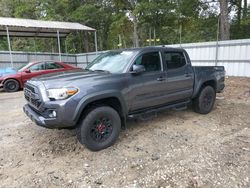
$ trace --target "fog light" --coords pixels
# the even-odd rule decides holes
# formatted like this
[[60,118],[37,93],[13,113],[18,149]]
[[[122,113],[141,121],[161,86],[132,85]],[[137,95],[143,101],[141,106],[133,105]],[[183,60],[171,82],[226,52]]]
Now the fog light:
[[49,116],[51,118],[55,118],[57,115],[56,111],[52,110],[54,111],[50,111]]

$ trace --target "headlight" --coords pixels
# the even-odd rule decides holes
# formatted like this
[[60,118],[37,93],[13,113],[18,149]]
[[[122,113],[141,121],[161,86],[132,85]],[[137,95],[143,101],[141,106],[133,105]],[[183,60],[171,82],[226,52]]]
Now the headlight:
[[66,88],[50,89],[47,90],[47,95],[49,99],[56,100],[61,100],[69,98],[71,96],[75,95],[78,91],[78,89],[73,87],[68,87]]

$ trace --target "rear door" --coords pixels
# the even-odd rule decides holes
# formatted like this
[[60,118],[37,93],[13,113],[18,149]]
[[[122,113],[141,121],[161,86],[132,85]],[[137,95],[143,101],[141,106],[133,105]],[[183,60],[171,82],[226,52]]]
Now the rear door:
[[65,69],[63,66],[56,62],[47,62],[45,63],[46,73],[50,73],[62,71]]
[[130,90],[129,94],[130,102],[130,111],[133,111],[162,104],[166,99],[166,74],[164,70],[161,56],[160,51],[152,51],[150,52],[145,52],[139,55],[135,60],[134,64],[140,65],[144,65],[146,71],[140,74],[136,75],[131,74],[130,83]]
[[168,102],[173,102],[182,100],[187,99],[191,97],[193,92],[194,77],[193,70],[191,66],[190,62],[188,62],[186,57],[183,51],[174,50],[172,51],[168,49],[168,50],[164,51],[163,58],[163,60],[167,68],[167,86]]

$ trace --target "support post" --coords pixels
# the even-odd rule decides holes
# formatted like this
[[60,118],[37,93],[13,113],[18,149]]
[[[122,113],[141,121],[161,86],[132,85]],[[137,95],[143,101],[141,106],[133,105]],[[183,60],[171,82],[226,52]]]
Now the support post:
[[151,46],[152,42],[151,44],[152,40],[152,34],[151,27],[149,27],[149,46]]
[[64,41],[65,45],[65,50],[66,54],[68,54],[67,45],[66,37]]
[[182,46],[181,47],[182,41],[182,23],[180,24],[179,33],[179,42],[181,48]]
[[37,59],[37,53],[36,40],[36,36],[33,40],[34,47],[35,51],[36,61]]
[[96,30],[94,35],[95,37],[95,47],[96,55],[98,50],[97,41],[97,33]]
[[219,43],[219,36],[220,32],[219,31],[220,27],[219,29],[220,23],[220,13],[218,17],[217,30],[217,35],[216,46],[215,61],[215,66],[219,65],[218,64],[218,57]]
[[60,39],[60,34],[58,29],[57,31],[57,35],[58,45],[59,55],[60,63],[62,60],[61,56],[61,52]]
[[11,64],[12,69],[13,67],[13,60],[11,46],[10,40],[8,27],[6,25],[6,29],[8,44],[9,52]]
[[121,34],[118,35],[119,40],[119,44],[118,45],[120,49],[122,47],[122,43]]
[[154,28],[154,34],[153,32],[154,36],[154,47],[156,44],[156,35],[155,26]]

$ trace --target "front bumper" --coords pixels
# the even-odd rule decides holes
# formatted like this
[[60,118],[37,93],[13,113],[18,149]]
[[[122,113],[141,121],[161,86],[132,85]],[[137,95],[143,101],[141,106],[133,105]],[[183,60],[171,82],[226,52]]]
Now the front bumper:
[[59,118],[57,117],[53,118],[45,117],[40,114],[37,112],[31,107],[27,104],[23,106],[23,109],[24,113],[35,123],[40,126],[52,129],[59,129],[73,127],[75,126],[75,122],[69,121],[69,119]]
[[0,80],[0,88],[3,88],[3,80]]
[[57,124],[56,118],[46,118],[40,115],[36,112],[27,104],[25,106],[24,104],[23,110],[26,115],[34,122],[38,125],[43,127],[50,128],[56,128],[56,122]]
[[27,102],[28,102],[23,108],[24,113],[34,122],[38,125],[43,127],[50,128],[55,128],[59,129],[66,128],[70,128],[75,127],[76,123],[73,119],[73,115],[77,104],[78,103],[71,99],[64,100],[52,101],[48,99],[44,85],[40,82],[31,80],[27,82],[24,88],[24,96]]

